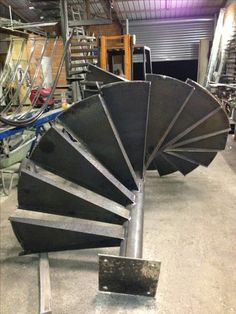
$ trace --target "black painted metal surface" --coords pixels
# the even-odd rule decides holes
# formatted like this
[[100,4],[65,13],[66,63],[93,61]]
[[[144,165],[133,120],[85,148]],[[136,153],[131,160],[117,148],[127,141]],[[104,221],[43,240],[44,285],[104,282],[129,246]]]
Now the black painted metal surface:
[[119,246],[121,241],[123,238],[123,230],[122,226],[84,220],[76,218],[61,217],[56,215],[38,213],[24,210],[17,210],[15,214],[9,218],[15,234],[23,249],[23,254],[69,250],[104,247]]
[[176,117],[179,113],[190,94],[193,92],[194,88],[188,85],[183,82],[164,75],[146,74],[146,80],[151,82],[150,97],[149,114],[148,118],[147,145],[147,159],[156,147],[160,147],[166,135],[167,130],[171,123]]
[[124,205],[133,201],[133,194],[125,187],[91,154],[84,145],[78,142],[74,142],[67,136],[60,131],[52,127],[41,139],[31,155],[31,160],[43,168],[95,192]]
[[60,177],[56,176],[45,176],[42,172],[37,173],[25,169],[21,171],[19,182],[18,197],[19,208],[23,209],[67,216],[91,220],[100,221],[117,224],[123,224],[129,217],[129,211],[124,207],[108,199],[93,192],[66,180],[60,180]]
[[[25,210],[19,210],[10,219],[15,233],[24,250],[24,254],[52,251],[110,246],[120,246],[120,254],[125,257],[118,257],[101,255],[99,259],[99,290],[121,293],[154,296],[159,278],[160,262],[152,262],[142,259],[143,208],[144,160],[147,166],[157,170],[161,176],[179,171],[185,176],[199,165],[208,166],[215,156],[218,150],[224,149],[227,137],[228,121],[217,101],[204,89],[188,79],[187,84],[165,76],[147,75],[148,82],[126,82],[109,73],[91,65],[86,79],[98,83],[98,94],[75,104],[61,115],[59,119],[65,127],[65,132],[52,127],[40,140],[25,166],[22,167],[18,190],[19,206]],[[150,109],[149,104],[150,84],[152,83]],[[108,81],[113,83],[104,86]]]
[[170,154],[183,159],[189,161],[198,165],[201,165],[207,167],[212,161],[215,157],[217,153],[218,152],[194,152],[182,151],[178,151],[174,152],[170,151],[166,153],[169,154]]
[[86,74],[86,81],[95,81],[99,83],[101,85],[122,81],[127,81],[127,80],[121,77],[109,72],[102,69],[92,64],[89,64],[87,69],[88,69],[87,73]]
[[170,145],[197,137],[201,136],[205,136],[206,134],[210,134],[214,132],[224,130],[226,127],[226,134],[228,131],[228,121],[226,116],[223,111],[220,107],[217,107],[213,112],[208,115],[206,115],[203,119],[198,121],[182,132],[178,134],[178,136],[168,144],[168,146]]
[[59,118],[65,128],[72,134],[83,141],[98,160],[122,183],[129,189],[137,189],[137,180],[134,171],[122,144],[120,138],[105,104],[101,96],[97,95],[88,98],[75,104],[62,114]]
[[[182,105],[179,104],[177,98],[174,101],[174,108],[168,107],[171,102],[170,98],[166,97],[164,102],[160,97],[160,108],[156,112],[156,118],[158,117],[157,112],[161,116],[161,112],[167,110],[167,113],[163,114],[162,126],[166,125],[165,130],[158,143],[154,149],[149,145],[150,150],[147,159],[147,165],[148,169],[153,168],[154,163],[158,167],[157,157],[159,160],[159,168],[161,175],[170,174],[171,168],[179,170],[184,175],[192,171],[199,165],[208,166],[215,156],[217,151],[225,148],[226,138],[228,131],[228,119],[217,100],[211,94],[198,84],[190,80],[187,80],[188,85],[181,83],[170,78],[167,79],[169,85],[164,83],[167,77],[161,76],[149,75],[152,80],[152,89],[155,83],[163,94],[166,90],[166,86],[170,87],[168,91],[169,96],[174,95],[176,84],[189,86],[192,90],[183,101]],[[181,153],[181,147],[185,151],[196,149],[201,149],[205,152],[201,154],[199,152],[194,160],[192,153],[189,157]],[[169,121],[169,125],[167,126],[166,114],[168,118],[168,111],[170,112]],[[155,109],[151,100],[150,105],[151,107]],[[153,133],[153,128],[149,127]],[[170,115],[175,113],[174,117]],[[178,153],[175,152],[178,148]]]
[[149,107],[149,98],[150,82],[140,82],[126,82],[109,84],[102,88],[102,94],[113,121],[117,129],[123,144],[134,170],[138,172],[142,176],[143,174],[145,153],[146,139],[146,132]]
[[198,164],[185,160],[176,156],[165,153],[163,154],[168,161],[169,162],[179,170],[184,176],[188,174],[188,173],[192,171],[199,166],[198,165]]
[[[180,134],[188,132],[184,137],[184,139],[188,139],[192,138],[196,136],[200,136],[214,132],[220,130],[228,129],[228,119],[226,115],[220,107],[220,105],[216,99],[207,91],[204,88],[190,80],[187,80],[187,83],[193,85],[195,90],[191,97],[187,102],[181,114],[181,116],[176,122],[168,134],[162,146],[169,145],[168,142],[174,143],[178,141],[182,141],[183,137],[179,139]],[[196,124],[198,126],[191,131],[190,131]],[[203,120],[204,123],[197,124]]]
[[225,133],[216,134],[214,133],[208,134],[205,136],[196,137],[191,139],[180,141],[178,143],[171,145],[171,148],[195,149],[216,150],[224,150],[226,143],[228,135],[228,131],[227,130],[223,132]]
[[162,176],[170,174],[174,172],[178,171],[178,168],[168,160],[164,154],[165,153],[159,153],[155,158],[152,163],[155,167],[157,170],[160,176]]

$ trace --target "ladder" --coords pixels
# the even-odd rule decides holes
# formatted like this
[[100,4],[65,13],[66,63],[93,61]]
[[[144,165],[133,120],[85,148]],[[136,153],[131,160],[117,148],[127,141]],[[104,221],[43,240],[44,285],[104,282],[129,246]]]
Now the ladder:
[[[84,27],[78,27],[74,28],[69,28],[69,33],[74,32],[71,41],[71,45],[69,49],[68,55],[69,63],[69,74],[67,78],[68,82],[72,85],[72,89],[73,101],[76,101],[82,99],[84,94],[84,86],[85,86],[82,82],[85,78],[84,76],[87,71],[87,67],[89,63],[96,64],[98,63],[97,50],[97,40],[95,36],[86,34]],[[72,6],[71,8],[71,14],[74,21],[81,20],[81,14],[79,9],[75,10]]]

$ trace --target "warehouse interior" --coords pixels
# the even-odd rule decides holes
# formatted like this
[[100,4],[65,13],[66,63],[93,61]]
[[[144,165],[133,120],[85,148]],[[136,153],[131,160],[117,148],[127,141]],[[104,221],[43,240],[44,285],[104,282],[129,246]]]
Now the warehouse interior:
[[0,313],[9,314],[43,313],[70,314],[84,313],[145,314],[230,314],[236,313],[236,179],[236,0],[0,0],[0,249]]

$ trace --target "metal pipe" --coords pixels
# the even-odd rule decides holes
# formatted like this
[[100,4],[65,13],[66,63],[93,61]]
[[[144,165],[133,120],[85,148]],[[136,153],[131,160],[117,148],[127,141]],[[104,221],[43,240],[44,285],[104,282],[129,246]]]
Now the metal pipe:
[[130,20],[126,19],[126,25],[125,23],[126,27],[126,34],[129,34],[129,21]]
[[17,60],[14,67],[12,69],[12,73],[11,77],[9,74],[9,78],[7,78],[6,82],[3,83],[10,86],[9,87],[8,89],[5,89],[4,94],[1,98],[0,96],[0,105],[6,100],[8,95],[11,90],[11,88],[10,84],[13,82],[15,82],[15,77],[16,79],[19,64],[20,64],[24,49],[25,41],[26,40],[23,40],[21,46],[21,48],[18,55]]
[[39,72],[41,68],[41,65],[43,57],[45,53],[45,51],[47,47],[49,39],[47,37],[44,42],[43,46],[41,50],[40,56],[36,64],[36,68],[32,79],[31,82],[28,87],[22,100],[17,108],[14,113],[12,117],[14,117],[20,112],[31,92],[33,87],[34,87],[35,82],[38,77]]
[[132,191],[135,195],[135,202],[128,207],[130,210],[130,219],[126,231],[127,233],[124,241],[121,246],[120,253],[123,253],[127,257],[138,258],[142,258],[143,242],[143,227],[144,213],[143,209],[144,193],[144,181],[140,179],[139,184],[139,191]]
[[[67,4],[67,0],[60,0],[60,7],[61,25],[62,35],[64,46],[65,46],[69,36],[69,28],[68,15]],[[65,58],[65,65],[67,77],[69,76],[70,66],[69,54],[67,50]]]
[[126,247],[127,243],[128,227],[129,221],[127,221],[123,224],[124,232],[124,238],[121,242],[119,255],[122,256],[126,256]]
[[9,5],[9,9],[10,21],[11,29],[13,29],[13,24],[12,11],[11,5]]
[[18,84],[16,91],[14,94],[14,95],[9,103],[4,109],[1,113],[1,116],[7,112],[11,107],[14,102],[17,101],[17,97],[18,97],[22,86],[25,80],[28,73],[29,68],[31,64],[31,63],[34,53],[36,46],[36,41],[33,41],[33,43],[32,47],[30,51],[30,55],[28,61],[28,63],[23,73],[22,79],[21,80]]
[[68,19],[67,2],[67,0],[60,0],[60,10],[61,20],[62,32],[62,36],[64,44],[65,44],[69,36]]
[[65,45],[63,55],[60,61],[57,71],[56,75],[51,91],[50,95],[47,98],[45,102],[45,103],[35,115],[25,120],[20,121],[8,119],[3,117],[0,112],[0,121],[6,124],[14,126],[26,126],[31,124],[36,120],[43,114],[45,110],[48,106],[49,101],[55,91],[59,77],[61,73],[62,68],[64,63],[65,58],[67,49],[69,48],[71,39],[73,35],[73,31],[75,30],[72,30],[72,32]]
[[[46,80],[46,76],[45,75],[43,79],[37,88],[37,91],[32,101],[32,105],[30,109],[26,112],[23,113],[19,118],[21,119],[25,117],[34,107],[37,103],[38,100],[40,96],[40,91],[42,87],[43,87]],[[47,64],[46,71],[45,70],[46,74],[49,70],[50,72],[50,67],[52,63],[53,58],[57,47],[58,41],[58,37],[56,37],[56,38],[53,45],[49,59],[51,61]]]
[[217,58],[220,47],[222,33],[224,20],[225,13],[225,9],[221,9],[220,12],[217,23],[214,35],[210,58],[208,64],[207,70],[206,73],[206,77],[205,77],[203,86],[206,88],[209,88],[209,83],[212,79],[213,74],[216,68],[217,62]]
[[8,50],[7,56],[5,61],[4,66],[1,73],[0,78],[0,85],[3,85],[4,84],[9,71],[9,65],[12,53],[13,47],[13,41],[11,38],[10,44]]

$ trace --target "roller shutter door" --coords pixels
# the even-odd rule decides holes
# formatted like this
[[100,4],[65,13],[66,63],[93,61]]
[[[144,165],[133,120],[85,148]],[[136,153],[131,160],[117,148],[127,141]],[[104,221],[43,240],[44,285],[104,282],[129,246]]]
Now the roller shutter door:
[[214,20],[211,18],[200,18],[196,19],[167,20],[151,21],[129,21],[129,34],[136,34],[136,40],[137,44],[141,44],[151,47],[152,61],[191,60],[198,59],[198,48],[200,39],[206,39],[213,40]]

